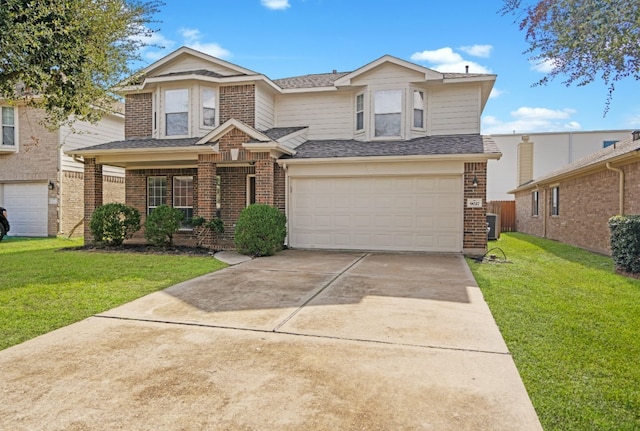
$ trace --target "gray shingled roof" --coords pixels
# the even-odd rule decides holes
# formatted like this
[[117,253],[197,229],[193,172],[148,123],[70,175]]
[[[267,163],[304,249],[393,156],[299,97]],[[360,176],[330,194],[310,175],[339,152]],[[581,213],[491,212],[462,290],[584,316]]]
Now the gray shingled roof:
[[202,138],[198,137],[193,138],[165,139],[141,138],[110,142],[98,145],[81,148],[73,151],[77,152],[95,150],[110,150],[133,149],[164,148],[176,148],[193,146]]
[[494,141],[489,136],[473,135],[447,135],[445,136],[430,136],[417,138],[406,141],[379,141],[365,142],[353,140],[322,140],[308,141],[296,148],[296,153],[292,158],[296,159],[317,158],[350,157],[398,156],[429,155],[472,154],[499,154],[500,152]]
[[182,76],[185,75],[198,75],[218,78],[222,78],[240,76],[246,76],[245,74],[223,75],[216,72],[204,69],[198,69],[200,70],[183,71],[177,72],[173,72],[161,75],[157,75],[156,77]]
[[300,76],[278,79],[273,80],[274,83],[283,89],[307,88],[334,86],[334,81],[352,72],[336,72],[334,73],[311,74]]
[[279,139],[284,136],[291,134],[303,129],[307,128],[307,126],[302,126],[298,127],[286,127],[274,128],[261,132],[274,141]]
[[538,183],[551,181],[557,177],[561,177],[574,171],[605,163],[610,160],[615,158],[635,151],[640,153],[640,140],[633,141],[631,137],[629,137],[601,150],[588,155],[555,171],[551,172],[519,186],[516,190],[522,188],[526,189]]

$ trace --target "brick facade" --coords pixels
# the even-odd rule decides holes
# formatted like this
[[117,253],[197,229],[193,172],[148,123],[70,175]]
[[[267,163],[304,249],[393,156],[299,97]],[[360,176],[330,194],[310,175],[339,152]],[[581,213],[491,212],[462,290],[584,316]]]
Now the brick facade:
[[135,94],[130,94],[126,95],[125,114],[125,139],[136,138],[151,137],[153,132],[153,116],[152,93],[139,93]]
[[[464,253],[473,255],[485,253],[487,246],[486,201],[486,196],[487,162],[464,163],[464,220],[463,249]],[[482,208],[471,208],[467,207],[467,201],[474,198],[482,199]],[[477,179],[477,186],[473,185],[474,178]]]
[[220,124],[224,123],[230,119],[235,119],[255,128],[255,84],[244,85],[224,86],[219,88]]
[[[583,176],[570,178],[558,183],[559,191],[559,215],[555,216],[551,215],[551,187],[547,186],[539,189],[539,216],[532,216],[532,206],[531,189],[516,194],[516,223],[517,231],[559,241],[602,254],[610,254],[610,233],[607,219],[619,213],[619,177],[617,172],[604,168],[599,171]],[[635,162],[620,167],[625,173],[625,191],[624,214],[640,214],[640,162]]]
[[91,233],[89,222],[96,208],[97,208],[103,204],[103,184],[102,165],[96,163],[95,158],[85,158],[84,172],[85,176],[84,185],[84,212],[85,216],[84,229],[84,234],[85,244],[92,244],[94,239]]

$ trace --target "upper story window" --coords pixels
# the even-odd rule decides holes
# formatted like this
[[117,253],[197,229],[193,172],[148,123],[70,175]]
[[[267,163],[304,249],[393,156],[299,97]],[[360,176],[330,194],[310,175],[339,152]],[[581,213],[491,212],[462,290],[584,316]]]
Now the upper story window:
[[382,90],[374,92],[374,97],[375,137],[397,137],[401,136],[402,120],[402,90]]
[[4,145],[8,145],[15,146],[16,142],[15,135],[16,137],[15,128],[15,113],[13,107],[2,107],[1,111],[2,139],[0,144]]
[[206,127],[216,127],[216,94],[215,90],[211,89],[202,89],[201,93],[202,107],[202,125]]
[[364,94],[358,94],[356,97],[356,131],[364,130]]
[[166,90],[165,95],[166,136],[189,135],[189,91],[186,89],[177,89],[175,90]]
[[424,91],[413,90],[413,127],[421,129],[424,128],[424,118],[425,106]]

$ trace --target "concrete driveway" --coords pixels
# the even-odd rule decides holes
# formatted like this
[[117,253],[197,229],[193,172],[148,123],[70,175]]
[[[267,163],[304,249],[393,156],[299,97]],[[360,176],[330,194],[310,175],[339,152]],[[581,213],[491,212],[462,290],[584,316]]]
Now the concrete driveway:
[[538,430],[542,429],[512,360],[488,308],[462,256],[456,255],[329,252],[288,250],[271,257],[257,259],[191,280],[0,352],[0,430],[327,430]]

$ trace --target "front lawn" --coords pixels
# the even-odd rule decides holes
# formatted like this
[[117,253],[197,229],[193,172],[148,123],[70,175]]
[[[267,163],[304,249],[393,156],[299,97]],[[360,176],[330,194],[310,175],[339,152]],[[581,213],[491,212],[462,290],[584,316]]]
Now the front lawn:
[[6,237],[0,243],[0,263],[2,270],[0,278],[0,350],[104,311],[155,291],[163,289],[179,282],[221,269],[227,265],[211,257],[200,257],[146,254],[90,252],[82,250],[61,252],[61,248],[82,246],[82,239],[45,238],[41,239]]
[[[468,259],[469,265],[500,328],[545,430],[640,430],[640,285],[640,281],[615,274],[611,258],[591,253],[556,242],[516,233],[501,234],[500,240],[490,242],[489,248],[500,247],[512,263],[478,263]],[[502,259],[499,249],[491,253]]]

